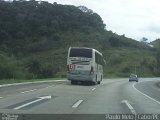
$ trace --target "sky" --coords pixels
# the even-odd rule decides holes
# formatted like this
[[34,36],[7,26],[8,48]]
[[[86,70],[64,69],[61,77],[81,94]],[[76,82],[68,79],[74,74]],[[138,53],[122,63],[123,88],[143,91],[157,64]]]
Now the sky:
[[111,31],[120,35],[125,35],[126,37],[134,39],[139,41],[144,37],[148,39],[148,42],[158,39],[156,38],[160,38],[160,0],[49,0],[47,1],[51,3],[56,2],[59,4],[68,5],[82,6],[81,5],[85,6],[90,9],[94,12],[100,15],[103,21],[106,25],[106,30],[111,30]]

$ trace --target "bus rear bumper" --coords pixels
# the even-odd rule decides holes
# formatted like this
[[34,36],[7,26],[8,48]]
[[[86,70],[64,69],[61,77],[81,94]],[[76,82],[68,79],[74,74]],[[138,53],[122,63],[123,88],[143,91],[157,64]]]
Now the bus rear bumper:
[[76,81],[93,81],[93,77],[94,78],[92,75],[84,76],[80,75],[82,76],[78,75],[67,75],[67,79],[69,80]]

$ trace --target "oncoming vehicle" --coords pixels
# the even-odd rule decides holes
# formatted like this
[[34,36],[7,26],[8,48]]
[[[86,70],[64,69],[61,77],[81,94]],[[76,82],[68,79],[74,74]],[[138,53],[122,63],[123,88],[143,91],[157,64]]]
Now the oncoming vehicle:
[[134,81],[138,82],[138,78],[136,74],[131,74],[129,78],[129,83],[130,81]]
[[95,84],[100,84],[103,78],[103,66],[104,62],[102,53],[96,50],[91,48],[77,47],[70,47],[68,51],[67,66],[67,79],[70,80],[71,80],[71,84],[72,84],[76,83],[80,81],[81,82],[89,82]]

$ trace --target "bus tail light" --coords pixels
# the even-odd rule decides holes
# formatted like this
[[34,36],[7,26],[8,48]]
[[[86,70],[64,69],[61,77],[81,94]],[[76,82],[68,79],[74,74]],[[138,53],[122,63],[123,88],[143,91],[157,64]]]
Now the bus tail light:
[[91,75],[93,75],[94,71],[93,65],[92,67],[91,65],[90,74]]
[[67,65],[67,72],[69,73],[70,72],[69,65]]

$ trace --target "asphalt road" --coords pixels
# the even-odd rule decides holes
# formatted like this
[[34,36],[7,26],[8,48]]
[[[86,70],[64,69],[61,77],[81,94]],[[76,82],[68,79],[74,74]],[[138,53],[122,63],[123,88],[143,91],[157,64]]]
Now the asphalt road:
[[[23,117],[27,120],[45,119],[45,120],[53,118],[57,120],[67,120],[82,119],[86,118],[86,120],[96,120],[105,119],[103,120],[109,119],[109,114],[155,114],[153,115],[160,114],[160,88],[157,87],[157,82],[160,82],[160,78],[140,78],[139,82],[128,82],[128,79],[124,78],[120,79],[106,79],[99,85],[87,85],[81,84],[75,85],[71,85],[69,81],[66,80],[49,82],[47,83],[41,83],[21,85],[10,86],[6,87],[0,87],[0,113],[2,113],[0,116],[4,120],[5,117],[17,117],[15,116],[10,116],[14,114],[20,115],[18,114],[22,114],[25,116],[18,116],[19,118]],[[160,119],[160,116],[154,118]]]

